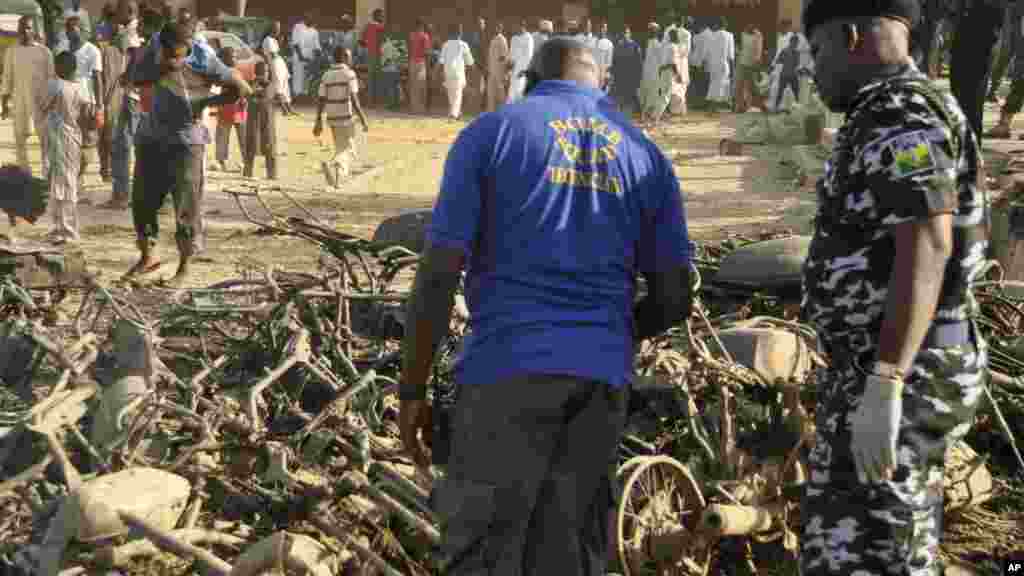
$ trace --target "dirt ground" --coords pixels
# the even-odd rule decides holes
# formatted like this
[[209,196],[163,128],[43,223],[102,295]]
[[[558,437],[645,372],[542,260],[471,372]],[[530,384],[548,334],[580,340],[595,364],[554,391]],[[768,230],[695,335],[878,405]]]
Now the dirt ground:
[[[270,239],[250,234],[256,228],[248,222],[227,190],[264,189],[269,205],[280,215],[303,215],[280,194],[270,191],[275,184],[338,230],[368,238],[382,219],[404,211],[431,207],[437,192],[447,149],[465,123],[453,123],[441,118],[371,112],[370,130],[362,142],[354,176],[339,189],[328,189],[320,171],[320,161],[331,154],[312,134],[314,111],[307,107],[299,118],[279,118],[279,137],[284,155],[280,160],[280,179],[276,182],[241,177],[239,151],[234,145],[231,152],[236,171],[209,171],[205,204],[208,226],[208,249],[196,264],[192,286],[204,286],[234,275],[238,262],[246,258],[287,268],[307,268],[317,260],[316,249],[306,241],[277,237]],[[674,162],[686,195],[691,234],[697,239],[719,237],[726,232],[773,227],[795,207],[814,198],[797,192],[786,180],[786,171],[777,161],[778,150],[760,149],[757,156],[718,156],[719,141],[732,135],[730,115],[711,116],[695,113],[670,125],[654,138]],[[128,269],[136,256],[130,211],[118,212],[82,204],[80,211],[82,246],[90,263],[108,282]],[[162,274],[169,275],[174,269],[173,217],[167,209],[161,219],[162,230],[160,251],[165,264]],[[102,182],[93,164],[86,175],[85,193],[96,205],[110,199],[110,185]],[[0,164],[15,161],[11,121],[0,122]],[[34,226],[21,223],[16,231],[19,238],[43,239],[49,222],[43,219]],[[37,174],[39,169],[39,151],[32,140],[29,154]],[[247,204],[260,216],[261,208],[251,199]],[[263,165],[257,160],[256,176],[263,175]],[[5,221],[0,232],[7,232]]]
[[[234,276],[239,262],[247,259],[288,269],[310,269],[319,254],[310,243],[296,239],[256,236],[228,190],[263,190],[268,204],[278,215],[304,215],[271,187],[279,186],[324,221],[345,232],[369,239],[381,220],[407,210],[429,208],[435,199],[448,147],[466,122],[453,123],[439,116],[426,117],[371,111],[369,132],[362,139],[354,176],[339,189],[327,188],[320,170],[320,161],[330,156],[330,150],[312,136],[313,108],[300,108],[300,118],[279,118],[280,179],[276,182],[241,177],[238,145],[231,150],[235,171],[209,171],[205,203],[208,231],[208,249],[196,263],[191,286],[203,286]],[[738,233],[751,233],[769,229],[807,230],[815,205],[812,181],[797,185],[792,167],[786,165],[787,149],[767,146],[749,147],[742,156],[719,156],[720,140],[734,136],[735,115],[694,112],[683,118],[677,118],[652,137],[673,161],[684,192],[691,236],[698,240],[711,240]],[[136,255],[130,210],[116,212],[82,204],[80,211],[82,245],[91,266],[108,282],[129,269]],[[160,253],[165,265],[160,274],[171,275],[176,261],[171,210],[161,216],[162,233]],[[96,205],[108,200],[112,189],[100,179],[94,164],[86,175],[86,193]],[[14,161],[12,124],[10,120],[0,122],[0,164]],[[19,224],[18,238],[43,239],[49,220],[42,220],[34,226]],[[30,142],[30,157],[37,174],[39,169],[39,152],[34,140]],[[985,143],[999,149],[1020,147],[1016,141]],[[252,199],[247,204],[257,216],[264,213]],[[991,124],[999,114],[994,105],[987,116]],[[257,161],[256,176],[263,176],[262,160]],[[8,232],[5,218],[0,233]]]

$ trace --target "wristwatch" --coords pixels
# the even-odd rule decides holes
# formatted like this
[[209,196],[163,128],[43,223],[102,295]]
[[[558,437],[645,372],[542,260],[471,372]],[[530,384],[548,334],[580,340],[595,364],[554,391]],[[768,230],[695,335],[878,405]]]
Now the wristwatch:
[[906,372],[894,364],[880,361],[876,361],[873,365],[870,372],[873,375],[889,380],[904,381],[906,377]]

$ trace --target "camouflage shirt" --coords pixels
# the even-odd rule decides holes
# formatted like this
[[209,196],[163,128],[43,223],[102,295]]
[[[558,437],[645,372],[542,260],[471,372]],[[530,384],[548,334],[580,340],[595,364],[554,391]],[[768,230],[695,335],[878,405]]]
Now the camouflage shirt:
[[860,89],[836,138],[824,178],[818,184],[818,207],[814,235],[804,267],[803,317],[816,328],[827,350],[860,356],[876,350],[895,253],[892,226],[944,213],[954,214],[954,250],[946,268],[938,309],[933,324],[965,322],[977,309],[968,283],[986,261],[988,213],[986,192],[980,179],[982,164],[977,142],[953,96],[940,91],[911,64],[891,76]]

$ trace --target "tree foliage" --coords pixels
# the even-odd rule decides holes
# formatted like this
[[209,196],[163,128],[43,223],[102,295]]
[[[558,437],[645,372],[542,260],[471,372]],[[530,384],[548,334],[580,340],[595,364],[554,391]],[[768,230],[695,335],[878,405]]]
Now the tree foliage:
[[56,36],[56,22],[63,12],[63,0],[36,0],[42,10],[43,18],[44,32],[47,40],[47,44],[52,44]]
[[[636,5],[635,0],[591,0],[591,14],[593,18],[608,21],[609,29],[615,32],[620,31],[628,21],[630,12],[634,10]],[[689,0],[656,0],[654,17],[656,21],[661,22],[677,21],[678,17],[688,14]],[[633,30],[635,38],[646,33],[646,30]]]

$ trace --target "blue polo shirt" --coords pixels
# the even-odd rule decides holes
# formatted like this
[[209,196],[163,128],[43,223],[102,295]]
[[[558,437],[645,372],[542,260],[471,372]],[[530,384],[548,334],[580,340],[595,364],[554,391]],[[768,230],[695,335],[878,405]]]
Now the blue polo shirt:
[[480,116],[459,134],[447,157],[440,192],[427,233],[432,246],[464,250],[467,255],[466,297],[472,329],[455,369],[458,383],[468,385],[484,384],[526,374],[558,374],[598,380],[619,388],[632,380],[634,283],[637,273],[654,273],[688,264],[689,248],[682,195],[670,161],[615,108],[615,103],[604,94],[563,80],[540,83],[527,98]]

